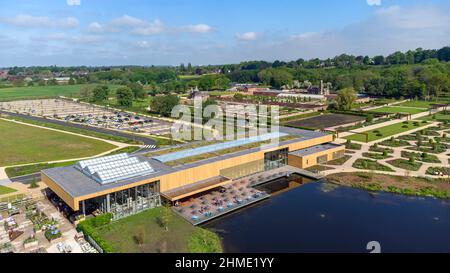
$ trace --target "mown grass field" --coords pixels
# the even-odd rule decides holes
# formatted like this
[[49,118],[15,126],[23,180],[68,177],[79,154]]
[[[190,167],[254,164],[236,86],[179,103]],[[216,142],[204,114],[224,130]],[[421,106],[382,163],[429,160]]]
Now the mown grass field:
[[[368,138],[369,142],[385,138],[401,133],[420,128],[428,124],[425,124],[420,122],[418,126],[413,126],[414,122],[411,121],[405,124],[402,122],[372,130],[363,132],[364,133],[369,133]],[[366,136],[362,134],[354,134],[343,138],[354,141],[365,142],[366,140]],[[407,129],[402,127],[406,125]]]
[[193,226],[170,210],[170,215],[168,228],[167,232],[161,225],[159,221],[164,207],[160,207],[142,212],[114,222],[108,225],[97,228],[97,234],[113,247],[114,252],[121,253],[207,253],[223,252],[222,250],[219,237],[210,231]]
[[1,120],[0,121],[0,166],[6,166],[39,162],[43,162],[93,156],[117,147],[105,142],[96,140],[34,127]]
[[[69,162],[47,163],[43,163],[27,165],[14,167],[10,167],[5,169],[6,174],[11,178],[14,177],[37,173],[44,169],[48,169],[52,168],[68,166],[75,164],[78,161],[67,161]],[[132,153],[138,150],[140,147],[131,146],[130,147],[126,147],[110,153],[104,156],[114,155],[121,153]]]
[[[98,84],[83,84],[81,85],[68,85],[46,86],[20,87],[0,88],[0,101],[7,101],[24,99],[43,98],[49,98],[59,96],[75,97],[79,95],[81,88],[94,87]],[[110,89],[114,92],[119,86],[117,85],[109,85]]]
[[427,110],[427,108],[421,108],[423,109],[415,108],[404,107],[392,106],[385,106],[387,107],[378,108],[380,109],[371,110],[371,112],[386,113],[408,113],[413,115],[416,114],[424,112],[428,111]]

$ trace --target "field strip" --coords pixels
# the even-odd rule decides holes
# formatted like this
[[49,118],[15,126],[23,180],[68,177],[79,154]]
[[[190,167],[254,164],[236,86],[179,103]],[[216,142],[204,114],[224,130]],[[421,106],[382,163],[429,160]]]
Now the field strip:
[[135,145],[131,145],[114,141],[99,138],[91,136],[87,136],[82,134],[71,132],[66,131],[47,127],[34,124],[27,123],[8,119],[0,118],[0,119],[5,121],[12,122],[23,125],[49,130],[58,132],[77,136],[96,140],[108,143],[118,147],[123,148],[131,146]]

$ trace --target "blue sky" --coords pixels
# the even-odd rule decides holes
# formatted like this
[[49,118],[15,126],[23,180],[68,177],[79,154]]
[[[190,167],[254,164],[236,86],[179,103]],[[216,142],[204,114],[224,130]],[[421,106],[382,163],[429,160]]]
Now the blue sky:
[[0,11],[0,66],[25,65],[175,65],[181,63],[208,64],[234,63],[246,60],[294,60],[300,58],[331,57],[343,53],[358,55],[387,54],[397,50],[414,49],[418,47],[437,48],[450,44],[450,0],[436,0],[432,1],[414,0],[316,0],[312,1],[288,0],[229,0],[225,1],[205,0],[17,0],[3,1]]

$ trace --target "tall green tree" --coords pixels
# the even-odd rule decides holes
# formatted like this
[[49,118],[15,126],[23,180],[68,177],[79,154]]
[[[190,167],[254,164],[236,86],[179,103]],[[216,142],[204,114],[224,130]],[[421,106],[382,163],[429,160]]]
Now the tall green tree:
[[116,96],[117,102],[120,106],[124,106],[128,107],[132,106],[133,102],[134,95],[132,90],[128,87],[121,87],[116,90]]
[[355,90],[352,88],[346,88],[339,90],[337,93],[337,99],[338,109],[343,110],[351,110],[353,105],[356,101],[357,97]]
[[126,87],[130,88],[133,93],[134,97],[134,98],[139,99],[144,99],[147,95],[144,89],[142,84],[138,83],[130,83],[126,85],[128,86]]
[[107,100],[109,96],[109,87],[106,85],[98,85],[100,86],[96,86],[92,91],[92,100],[96,102],[101,102]]
[[179,104],[179,97],[175,95],[170,95],[166,96],[157,96],[153,98],[150,107],[152,112],[159,114],[163,116],[169,117],[171,116],[172,110],[175,106]]

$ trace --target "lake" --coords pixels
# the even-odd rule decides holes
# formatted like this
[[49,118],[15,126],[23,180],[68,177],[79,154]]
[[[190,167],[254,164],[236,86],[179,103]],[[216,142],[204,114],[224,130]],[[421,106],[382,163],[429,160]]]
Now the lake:
[[450,252],[450,202],[445,200],[402,196],[386,193],[372,193],[361,190],[337,186],[323,182],[302,183],[310,181],[305,178],[303,182],[280,180],[257,187],[272,194],[272,197],[264,201],[208,223],[202,226],[215,232],[222,238],[225,252],[250,253],[262,253],[275,252],[280,253],[369,252],[366,248],[369,241],[378,241],[381,245],[381,252]]

